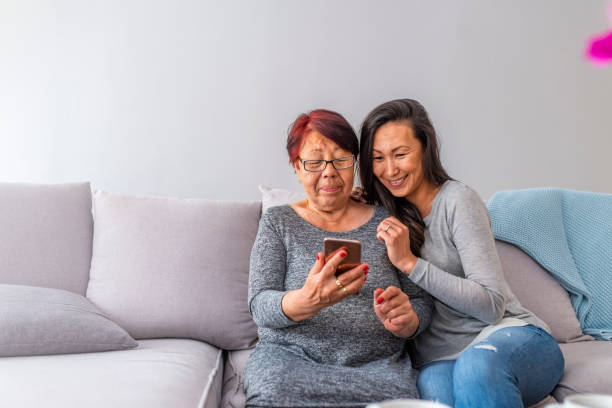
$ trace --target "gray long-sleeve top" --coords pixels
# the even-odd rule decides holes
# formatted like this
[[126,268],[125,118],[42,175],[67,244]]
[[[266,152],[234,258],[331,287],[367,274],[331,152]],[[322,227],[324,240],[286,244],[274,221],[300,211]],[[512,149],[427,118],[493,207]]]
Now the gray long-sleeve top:
[[545,323],[521,305],[506,283],[496,249],[490,223],[489,213],[477,193],[462,183],[455,181],[446,181],[435,197],[431,212],[425,219],[425,241],[421,249],[421,256],[409,276],[412,281],[434,296],[434,313],[431,325],[415,340],[416,356],[416,365],[421,366],[432,361],[443,360],[460,352],[486,327],[499,323],[502,318],[512,317],[549,330]]
[[[267,343],[298,345],[318,363],[356,366],[389,357],[402,351],[406,340],[396,337],[384,328],[373,309],[373,291],[378,287],[398,286],[410,296],[412,306],[420,320],[419,333],[430,324],[432,305],[431,297],[418,287],[404,274],[396,269],[388,259],[385,246],[376,239],[376,228],[389,214],[383,207],[376,207],[372,218],[362,226],[348,232],[331,232],[319,229],[301,218],[289,205],[270,208],[262,217],[258,234],[252,251],[248,295],[249,309],[259,329],[259,347]],[[299,323],[292,322],[282,311],[281,302],[285,293],[302,287],[315,261],[316,253],[323,251],[323,240],[327,237],[351,239],[362,241],[361,257],[363,263],[368,263],[370,267],[366,282],[359,295],[349,297],[339,303],[324,309],[314,316]]]

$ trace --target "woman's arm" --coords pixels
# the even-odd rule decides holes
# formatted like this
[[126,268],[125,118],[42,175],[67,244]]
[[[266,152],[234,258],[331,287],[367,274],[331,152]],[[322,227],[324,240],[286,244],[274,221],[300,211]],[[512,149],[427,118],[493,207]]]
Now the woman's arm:
[[446,214],[450,237],[458,252],[464,272],[465,278],[453,275],[420,258],[410,272],[410,279],[437,299],[458,311],[490,324],[496,323],[503,317],[505,304],[503,293],[504,280],[501,265],[496,250],[487,209],[475,192],[466,189],[449,208]]
[[288,291],[284,290],[284,282],[286,270],[286,249],[279,233],[274,227],[270,213],[266,212],[260,220],[258,233],[251,252],[250,265],[248,295],[249,310],[255,322],[259,327],[274,328],[282,328],[297,324],[286,316],[282,308],[282,299]]
[[249,309],[256,324],[261,327],[274,328],[281,328],[290,326],[313,316],[324,308],[344,300],[348,296],[358,294],[366,280],[367,264],[362,264],[336,277],[335,272],[338,265],[346,254],[346,250],[341,250],[329,259],[325,259],[322,253],[313,254],[313,265],[302,288],[290,291],[284,289],[286,270],[286,249],[280,234],[276,229],[270,214],[266,213],[261,219],[258,234],[251,253],[251,262],[249,280]]

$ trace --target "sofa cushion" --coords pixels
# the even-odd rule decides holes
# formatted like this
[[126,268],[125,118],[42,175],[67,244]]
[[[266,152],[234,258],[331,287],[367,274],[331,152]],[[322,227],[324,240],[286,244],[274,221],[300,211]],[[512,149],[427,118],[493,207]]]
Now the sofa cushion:
[[561,349],[565,358],[565,370],[563,376],[555,390],[553,391],[553,395],[557,401],[563,401],[564,398],[575,393],[589,393],[612,394],[612,376],[610,376],[610,369],[612,366],[612,342],[608,341],[585,341],[565,344],[560,344]]
[[550,328],[555,339],[560,342],[566,342],[592,340],[591,336],[583,335],[580,325],[570,301],[569,295],[553,277],[530,257],[516,246],[500,241],[496,241],[497,250],[503,267],[504,275],[512,291],[517,297],[523,306],[541,318]]
[[137,343],[121,328],[101,313],[91,302],[81,295],[58,289],[0,284],[0,357],[32,355],[78,353],[127,349],[136,347]]
[[132,350],[69,355],[16,357],[2,359],[0,366],[0,382],[2,389],[0,396],[0,407],[38,408],[42,406],[49,408],[82,407],[95,408],[126,408],[143,407],[152,408],[183,407],[214,408],[219,407],[222,371],[222,351],[203,342],[183,339],[142,340],[137,348]]
[[248,349],[246,350],[233,351],[228,352],[224,371],[222,395],[222,407],[235,408],[244,408],[246,405],[246,397],[242,381],[244,369],[247,361],[253,350],[254,349]]
[[86,296],[137,339],[171,337],[198,339],[225,349],[241,349],[253,346],[257,338],[256,327],[248,310],[247,293],[250,251],[257,233],[261,202],[237,202],[168,198],[131,197],[98,191],[94,195],[94,208],[95,224],[91,276]]
[[28,285],[63,289],[84,295],[89,277],[93,229],[91,209],[91,192],[89,183],[77,183],[52,185],[9,183],[0,183],[0,283]]

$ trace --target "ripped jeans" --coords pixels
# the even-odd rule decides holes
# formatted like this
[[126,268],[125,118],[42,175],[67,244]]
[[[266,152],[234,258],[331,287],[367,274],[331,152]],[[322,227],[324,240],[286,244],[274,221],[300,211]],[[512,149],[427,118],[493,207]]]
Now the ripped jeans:
[[418,388],[422,399],[436,400],[452,407],[523,407],[536,403],[548,395],[554,388],[560,379],[564,369],[564,358],[556,341],[545,330],[528,324],[527,326],[507,327],[494,332],[486,339],[469,347],[461,353],[457,360],[436,361],[426,365],[419,371]]

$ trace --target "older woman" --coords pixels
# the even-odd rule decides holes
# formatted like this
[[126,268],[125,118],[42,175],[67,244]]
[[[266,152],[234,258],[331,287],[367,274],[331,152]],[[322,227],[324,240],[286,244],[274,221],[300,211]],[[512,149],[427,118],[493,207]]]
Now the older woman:
[[386,206],[393,215],[378,225],[378,237],[385,242],[390,260],[406,277],[435,297],[435,310],[431,325],[415,342],[416,354],[415,361],[420,370],[418,385],[422,398],[437,400],[454,407],[518,407],[535,403],[552,391],[562,375],[564,363],[561,351],[544,322],[522,307],[505,282],[495,246],[487,209],[476,193],[466,185],[452,179],[442,167],[438,152],[436,133],[423,106],[412,99],[389,101],[374,109],[364,120],[361,131],[360,175],[369,201]]
[[[406,340],[424,330],[429,324],[432,304],[431,299],[390,263],[383,244],[376,239],[377,227],[389,215],[384,208],[370,206],[350,200],[359,145],[356,136],[346,120],[334,111],[318,110],[299,116],[290,129],[287,145],[290,161],[307,195],[304,201],[269,209],[262,217],[251,257],[248,301],[252,315],[259,328],[259,341],[248,361],[243,374],[248,407],[355,407],[390,398],[417,397],[416,374],[405,350]],[[335,272],[347,249],[340,250],[327,261],[321,251],[325,237],[359,240],[362,244],[362,263],[336,277]]]

